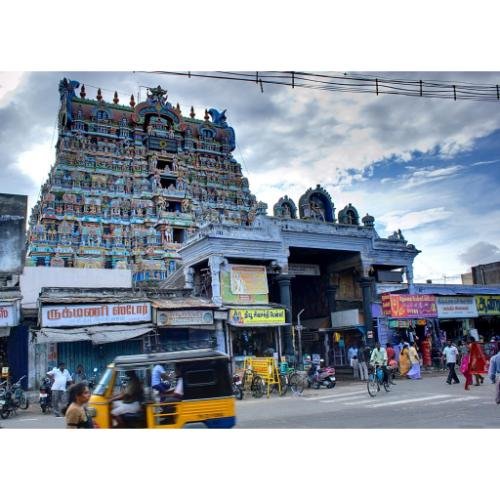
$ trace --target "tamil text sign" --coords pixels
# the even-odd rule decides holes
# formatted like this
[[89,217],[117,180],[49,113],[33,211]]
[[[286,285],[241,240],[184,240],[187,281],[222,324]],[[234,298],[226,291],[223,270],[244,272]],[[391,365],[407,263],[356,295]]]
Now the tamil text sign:
[[0,305],[0,327],[15,326],[19,324],[19,309],[13,304],[9,304],[7,305]]
[[500,295],[481,295],[475,297],[478,315],[500,315]]
[[382,306],[385,317],[386,316],[394,318],[426,318],[437,317],[437,311],[435,297],[431,295],[415,294],[402,295],[396,294],[382,294]]
[[70,326],[81,326],[112,323],[130,323],[147,321],[151,321],[151,304],[144,302],[142,303],[126,303],[63,305],[47,306],[42,307],[41,316],[41,327],[47,327]]
[[212,325],[214,320],[212,311],[202,310],[158,310],[156,314],[156,324],[160,326],[178,326],[201,325]]
[[232,325],[245,326],[274,325],[280,325],[285,323],[285,309],[231,309],[229,313],[229,321]]
[[447,297],[443,296],[438,296],[436,299],[438,318],[473,318],[478,316],[478,314],[474,297],[451,296]]

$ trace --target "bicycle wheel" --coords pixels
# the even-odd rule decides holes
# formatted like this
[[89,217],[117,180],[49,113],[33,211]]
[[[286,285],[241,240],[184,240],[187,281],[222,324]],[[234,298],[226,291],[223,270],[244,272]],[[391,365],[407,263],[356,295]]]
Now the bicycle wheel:
[[19,407],[24,410],[28,409],[29,405],[29,401],[28,398],[24,392],[20,395],[19,402]]
[[10,410],[1,408],[3,409],[0,410],[0,415],[1,419],[7,419],[9,416],[11,412]]
[[266,386],[263,380],[260,376],[255,376],[252,381],[251,392],[252,390],[252,396],[256,398],[261,398],[264,394]]
[[288,389],[288,387],[287,380],[285,375],[281,375],[279,376],[280,380],[280,389],[281,389],[279,393],[280,396],[284,396],[286,393]]
[[382,384],[386,392],[390,392],[390,390],[389,383],[384,381]]
[[370,376],[370,377],[367,383],[367,388],[368,392],[371,397],[375,397],[377,395],[378,389],[378,385],[374,377]]
[[305,386],[305,382],[303,378],[299,375],[297,374],[292,374],[289,379],[289,385],[291,390],[293,394],[299,395],[303,393]]

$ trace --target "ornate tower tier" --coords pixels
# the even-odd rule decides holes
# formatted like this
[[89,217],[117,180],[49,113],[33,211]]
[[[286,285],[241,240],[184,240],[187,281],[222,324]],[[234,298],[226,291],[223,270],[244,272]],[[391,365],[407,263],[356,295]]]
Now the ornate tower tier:
[[55,162],[30,219],[27,265],[102,268],[131,268],[135,282],[159,281],[177,269],[180,258],[177,249],[206,221],[246,224],[255,217],[257,202],[241,172],[241,165],[231,156],[235,146],[235,132],[227,123],[225,113],[212,109],[207,111],[203,120],[195,119],[194,111],[187,117],[182,115],[179,105],[174,107],[167,101],[167,92],[159,86],[148,91],[146,101],[136,104],[132,95],[129,105],[121,105],[116,91],[111,102],[105,102],[100,88],[94,99],[90,98],[83,85],[78,97],[74,91],[80,87],[79,82],[63,79],[58,86],[61,100]]

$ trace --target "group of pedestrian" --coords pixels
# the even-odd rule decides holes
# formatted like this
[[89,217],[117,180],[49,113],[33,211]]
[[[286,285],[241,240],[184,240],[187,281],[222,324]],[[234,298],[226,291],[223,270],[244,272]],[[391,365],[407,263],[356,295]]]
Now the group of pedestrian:
[[93,428],[92,418],[88,415],[86,407],[91,395],[86,375],[83,366],[79,364],[72,376],[67,369],[64,362],[59,362],[57,366],[47,372],[52,381],[51,392],[52,390],[52,404],[53,412],[56,417],[65,416],[67,428]]

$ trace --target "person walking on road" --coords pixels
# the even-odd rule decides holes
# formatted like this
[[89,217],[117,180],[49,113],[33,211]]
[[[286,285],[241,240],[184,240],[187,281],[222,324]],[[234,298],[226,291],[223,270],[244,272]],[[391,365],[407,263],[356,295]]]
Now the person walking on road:
[[458,349],[452,344],[451,339],[449,339],[446,346],[443,351],[443,358],[445,358],[446,364],[448,368],[448,375],[446,383],[451,385],[453,379],[453,383],[457,384],[461,383],[455,371],[455,366],[457,361],[458,355]]
[[52,392],[52,404],[54,415],[58,417],[62,416],[60,410],[60,406],[65,403],[65,395],[67,386],[72,382],[72,379],[69,372],[65,367],[65,363],[60,362],[57,368],[55,367],[46,374],[53,378],[53,383],[51,388]]
[[420,358],[415,345],[415,342],[411,342],[409,350],[409,355],[411,366],[411,368],[406,377],[414,380],[421,379],[420,366]]
[[405,343],[402,348],[400,355],[399,364],[399,370],[401,377],[405,377],[408,373],[410,369],[411,365],[409,355],[409,349],[407,344]]
[[67,428],[93,428],[93,424],[92,417],[86,412],[86,407],[91,395],[88,385],[84,382],[80,382],[70,387],[69,391],[69,401],[70,403],[65,414],[66,424]]
[[492,383],[495,384],[496,382],[496,389],[495,400],[496,404],[500,404],[500,351],[490,358],[490,363],[489,368],[488,375]]
[[362,342],[358,349],[358,366],[360,379],[363,381],[368,381],[368,370],[367,363],[370,359],[370,349]]
[[474,385],[478,386],[484,382],[484,375],[488,372],[486,368],[487,359],[482,349],[480,344],[473,339],[472,338],[469,347],[470,351],[469,364],[469,369],[470,373],[474,376],[475,381]]

